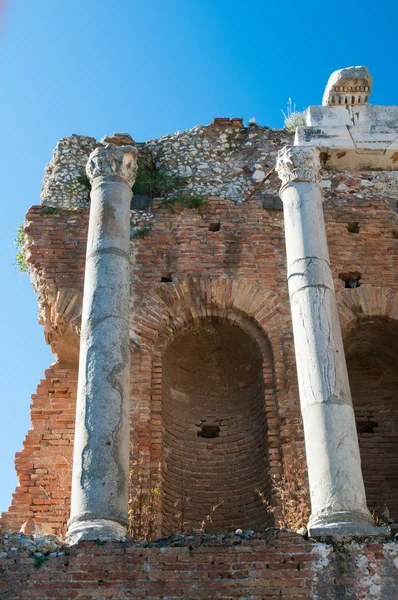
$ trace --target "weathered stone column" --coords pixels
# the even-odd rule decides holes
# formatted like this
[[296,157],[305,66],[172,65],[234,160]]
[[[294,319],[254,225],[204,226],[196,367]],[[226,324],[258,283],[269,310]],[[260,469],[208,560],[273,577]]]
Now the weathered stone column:
[[126,534],[128,498],[130,428],[129,409],[130,356],[129,343],[130,261],[129,245],[131,188],[134,182],[137,168],[136,149],[132,146],[118,146],[109,144],[95,150],[89,157],[86,170],[92,186],[84,291],[81,336],[78,391],[73,466],[71,514],[67,536],[72,543],[85,539],[119,539]]
[[320,167],[319,150],[315,148],[287,146],[279,152],[277,170],[283,185],[280,193],[284,208],[288,279],[301,407],[304,428],[312,511],[308,527],[311,536],[338,535],[362,535],[381,533],[379,529],[373,527],[371,516],[367,508],[355,422],[329,258],[322,205],[322,192],[318,183]]

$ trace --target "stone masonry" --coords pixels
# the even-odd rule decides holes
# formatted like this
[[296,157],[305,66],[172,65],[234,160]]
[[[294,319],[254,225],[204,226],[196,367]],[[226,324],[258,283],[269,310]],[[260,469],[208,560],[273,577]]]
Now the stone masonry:
[[[47,597],[79,597],[81,584],[88,597],[284,598],[348,599],[393,598],[398,579],[395,541],[386,541],[387,527],[398,523],[397,366],[398,347],[397,220],[398,175],[394,168],[398,108],[368,105],[373,80],[364,67],[354,67],[332,75],[321,106],[309,107],[306,126],[291,134],[254,125],[244,127],[241,119],[215,119],[211,125],[137,144],[128,134],[115,134],[100,141],[74,135],[59,142],[45,175],[41,204],[26,212],[24,252],[39,303],[39,318],[56,358],[32,399],[32,427],[15,459],[19,482],[10,507],[1,520],[2,530],[25,531],[0,553],[4,566],[4,597],[35,597],[41,572]],[[146,480],[160,487],[155,523],[156,534],[175,536],[149,546],[125,540],[127,503],[128,453],[131,465],[139,463]],[[312,511],[309,523],[310,541],[273,528],[283,516],[283,507],[275,485],[296,469],[305,444]],[[163,197],[130,196],[135,173],[130,176],[118,161],[123,152],[137,153],[138,165],[183,179]],[[36,575],[31,567],[36,552],[34,535],[65,534],[70,511],[71,481],[73,501],[69,530],[69,542],[85,539],[119,540],[100,548],[83,540],[66,553],[60,545]],[[278,169],[249,201],[244,199],[275,165],[279,152]],[[91,163],[101,156],[101,167],[91,176],[92,188],[84,170],[90,155]],[[129,384],[123,373],[126,339],[130,349]],[[62,594],[53,574],[66,568]],[[126,309],[124,285],[130,286],[130,309]],[[98,343],[97,363],[86,357]],[[24,581],[25,595],[18,596],[18,582]],[[73,482],[72,457],[75,431],[76,435]],[[205,520],[207,535],[197,534]],[[132,474],[130,490],[140,483]]]

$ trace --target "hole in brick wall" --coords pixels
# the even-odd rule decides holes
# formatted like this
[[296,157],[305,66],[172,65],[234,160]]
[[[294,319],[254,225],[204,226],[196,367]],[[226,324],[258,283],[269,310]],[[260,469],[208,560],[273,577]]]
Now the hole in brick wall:
[[214,222],[209,224],[209,231],[212,232],[216,232],[220,231],[221,225],[221,223],[219,222]]
[[349,272],[345,273],[341,273],[338,277],[343,281],[344,287],[348,289],[360,287],[360,283],[361,275],[359,272]]
[[369,419],[365,420],[361,420],[359,417],[357,420],[356,426],[357,424],[357,430],[358,434],[369,433],[374,433],[374,430],[377,426],[377,422],[369,420]]
[[350,233],[354,233],[358,234],[360,230],[358,222],[349,222],[347,225],[347,231]]
[[197,433],[198,438],[199,437],[206,438],[214,438],[219,437],[220,430],[220,426],[216,424],[202,424],[200,428]]
[[162,276],[161,278],[161,282],[166,283],[174,282],[173,281],[173,279],[171,273],[170,274]]
[[367,498],[368,509],[380,518],[386,507],[390,512],[391,518],[398,522],[398,440],[396,434],[398,427],[398,391],[395,386],[398,367],[398,321],[381,317],[360,317],[346,334],[344,344],[360,449],[362,470]]
[[[169,343],[163,356],[162,401],[162,528],[165,535],[183,531],[187,532],[199,529],[203,520],[211,513],[211,521],[206,521],[206,532],[234,531],[238,528],[260,530],[273,523],[273,516],[267,513],[256,489],[263,490],[266,498],[272,502],[272,487],[269,473],[265,406],[264,369],[272,369],[272,357],[265,365],[257,342],[239,326],[217,317],[201,320],[195,326],[182,328]],[[181,511],[183,515],[184,526],[181,525]],[[212,512],[214,505],[219,506]]]
[[398,239],[398,229],[394,229],[392,233],[393,238]]

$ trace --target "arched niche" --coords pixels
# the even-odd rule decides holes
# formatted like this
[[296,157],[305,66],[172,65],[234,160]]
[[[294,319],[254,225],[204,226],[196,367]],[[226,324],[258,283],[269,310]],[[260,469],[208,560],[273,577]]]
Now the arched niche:
[[255,338],[241,327],[220,317],[202,318],[196,326],[182,326],[169,342],[163,354],[162,403],[162,527],[164,534],[199,530],[204,520],[208,531],[233,530],[237,528],[257,530],[272,524],[273,518],[265,508],[260,494],[270,501],[272,492],[270,483],[265,402],[264,373],[272,367],[272,354],[267,339],[262,351]]
[[377,515],[381,514],[387,506],[392,518],[398,521],[398,350],[398,321],[382,317],[366,317],[358,320],[350,327],[345,336],[345,350],[358,434],[363,474],[369,510]]

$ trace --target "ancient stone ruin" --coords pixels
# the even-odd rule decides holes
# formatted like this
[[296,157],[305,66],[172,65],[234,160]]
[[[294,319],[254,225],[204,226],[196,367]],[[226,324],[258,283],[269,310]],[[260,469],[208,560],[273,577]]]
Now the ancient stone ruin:
[[39,319],[56,358],[32,397],[31,428],[15,461],[19,482],[8,511],[2,515],[0,598],[216,598],[353,600],[395,598],[398,584],[398,548],[394,537],[398,529],[398,284],[397,279],[398,107],[369,105],[373,79],[365,67],[351,67],[331,74],[321,105],[308,107],[305,125],[291,133],[227,118],[140,144],[128,134],[116,134],[97,140],[76,135],[60,140],[45,173],[41,205],[29,208],[25,219],[23,252],[39,304]]

